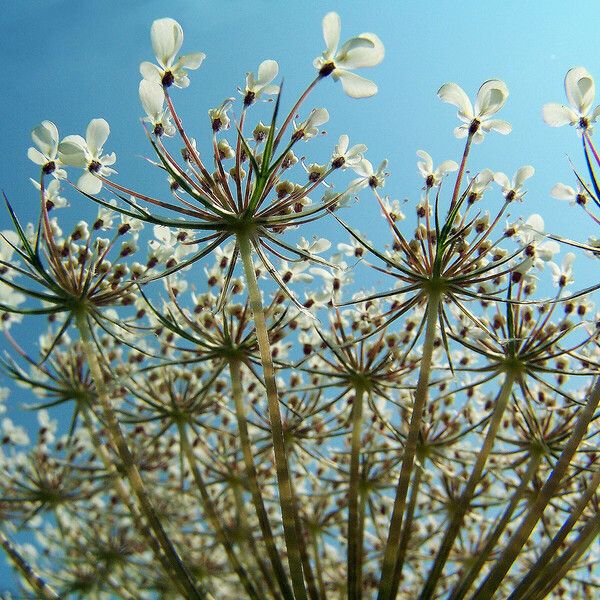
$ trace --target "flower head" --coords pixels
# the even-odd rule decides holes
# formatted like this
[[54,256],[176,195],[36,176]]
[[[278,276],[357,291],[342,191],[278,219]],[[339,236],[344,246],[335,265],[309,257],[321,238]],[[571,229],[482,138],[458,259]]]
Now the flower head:
[[109,167],[116,162],[116,156],[114,152],[110,154],[102,154],[104,145],[110,132],[109,126],[105,119],[91,119],[86,130],[86,139],[79,135],[70,135],[64,138],[59,145],[59,151],[61,160],[64,164],[81,168],[85,170],[84,174],[80,177],[77,184],[80,189],[89,194],[98,194],[102,187],[102,182],[97,176],[106,177],[117,172]]
[[438,168],[434,170],[432,157],[424,150],[419,150],[416,155],[422,160],[417,163],[417,167],[421,175],[425,180],[427,188],[435,187],[439,185],[446,174],[458,170],[458,164],[452,160],[445,160]]
[[312,110],[306,120],[299,124],[294,123],[294,133],[291,139],[303,139],[306,141],[318,135],[320,126],[326,123],[329,119],[329,114],[327,110],[323,108],[318,108]]
[[249,106],[259,98],[262,94],[273,95],[279,93],[279,86],[270,83],[277,77],[279,71],[279,67],[277,62],[273,60],[265,60],[258,67],[257,79],[251,71],[246,74],[246,84],[243,92],[244,98],[244,105]]
[[66,178],[66,171],[60,168],[61,162],[58,156],[58,152],[59,136],[57,127],[53,122],[46,120],[34,128],[31,133],[32,139],[37,148],[31,147],[28,149],[27,156],[33,162],[41,166],[44,174],[52,174],[55,178],[62,179]]
[[363,158],[363,154],[367,149],[366,145],[362,144],[357,144],[349,149],[349,138],[347,134],[342,134],[339,139],[337,144],[334,149],[331,160],[334,167],[344,169],[348,167],[353,167],[359,164]]
[[494,174],[494,179],[496,183],[502,187],[502,193],[507,201],[522,200],[522,199],[526,192],[522,187],[525,181],[531,177],[532,177],[535,171],[534,167],[527,165],[519,168],[511,180],[503,172],[498,172]]
[[151,29],[151,41],[158,65],[145,61],[140,64],[140,73],[144,79],[162,84],[165,88],[174,85],[180,88],[187,88],[190,82],[185,69],[195,70],[200,67],[206,55],[200,52],[184,55],[175,60],[183,42],[183,31],[181,25],[176,21],[170,18],[163,18],[153,22]]
[[550,103],[543,106],[542,113],[544,121],[550,126],[558,127],[569,124],[577,127],[579,131],[590,130],[592,124],[600,114],[600,105],[591,111],[591,108],[595,94],[595,86],[593,78],[584,67],[574,67],[567,72],[564,83],[566,94],[570,107],[556,103]]
[[384,48],[382,43],[376,35],[371,33],[363,33],[348,40],[339,48],[341,24],[339,14],[330,11],[323,19],[323,35],[327,47],[321,56],[316,58],[313,63],[318,70],[321,77],[332,76],[334,80],[341,80],[345,93],[354,98],[370,97],[377,93],[378,89],[375,83],[351,72],[356,68],[376,66],[384,59]]
[[499,80],[489,80],[482,84],[478,91],[474,108],[463,89],[455,83],[446,83],[438,90],[438,95],[442,101],[452,104],[458,108],[458,117],[464,124],[454,129],[455,136],[460,138],[472,135],[473,142],[479,143],[483,140],[485,132],[494,131],[507,135],[512,129],[511,125],[506,121],[490,118],[500,110],[507,100],[509,93],[505,83]]
[[143,120],[151,125],[153,129],[153,133],[158,136],[165,135],[169,137],[175,135],[176,129],[171,122],[168,109],[164,106],[165,96],[163,88],[159,83],[146,80],[141,80],[139,87],[139,94],[142,105],[147,116]]

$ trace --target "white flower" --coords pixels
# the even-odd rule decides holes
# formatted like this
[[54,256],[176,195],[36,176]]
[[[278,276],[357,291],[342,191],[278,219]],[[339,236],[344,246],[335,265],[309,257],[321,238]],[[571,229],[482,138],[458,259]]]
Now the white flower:
[[471,134],[474,143],[480,143],[484,137],[484,132],[496,131],[502,134],[507,134],[511,132],[512,128],[508,122],[489,118],[499,111],[507,100],[509,93],[505,83],[499,80],[490,80],[483,83],[478,92],[474,108],[462,87],[454,83],[446,83],[438,91],[438,95],[442,101],[452,104],[458,108],[458,117],[464,124],[454,129],[455,137],[462,138]]
[[30,147],[27,152],[28,158],[33,162],[41,166],[44,174],[52,174],[55,178],[62,179],[66,178],[67,174],[65,170],[60,168],[61,161],[58,155],[59,136],[57,127],[53,122],[46,120],[32,130],[31,137],[37,148]]
[[574,282],[573,271],[572,266],[575,259],[575,254],[569,251],[565,256],[560,267],[555,262],[548,262],[553,274],[553,283],[555,287],[560,287],[562,288]]
[[534,167],[528,165],[519,168],[511,181],[506,174],[500,172],[494,173],[494,181],[502,187],[502,192],[506,200],[509,201],[522,200],[522,199],[526,192],[522,187],[524,182],[529,178],[532,177],[535,171]]
[[585,189],[579,184],[576,190],[570,186],[558,182],[552,189],[551,192],[552,197],[556,199],[569,201],[570,205],[573,206],[577,204],[584,206],[588,202],[589,196]]
[[[60,195],[61,189],[60,182],[57,180],[52,180],[49,184],[44,187],[44,197],[48,210],[52,208],[62,208],[68,206],[68,200]],[[29,179],[39,192],[41,190],[41,186],[39,182],[31,178]]]
[[108,123],[103,119],[92,119],[88,125],[85,139],[78,135],[70,135],[64,138],[59,145],[59,151],[61,159],[64,164],[81,168],[87,170],[79,179],[77,184],[80,189],[89,194],[98,194],[102,187],[102,181],[95,176],[98,175],[105,177],[117,172],[109,166],[117,162],[115,153],[102,155],[103,146],[107,139],[110,131]]
[[139,94],[142,105],[147,116],[142,120],[151,124],[154,134],[158,136],[165,135],[169,137],[173,136],[176,131],[175,126],[171,123],[168,109],[164,106],[165,96],[163,87],[158,83],[146,80],[141,80],[139,87]]
[[311,242],[307,241],[304,237],[301,237],[299,243],[297,244],[298,248],[310,254],[319,254],[327,250],[331,247],[331,242],[324,238],[315,239]]
[[356,166],[363,158],[362,154],[367,151],[367,146],[363,144],[357,144],[348,150],[349,142],[349,138],[347,134],[342,134],[339,139],[337,144],[334,149],[331,160],[334,167],[343,169]]
[[231,108],[235,100],[232,96],[223,101],[221,105],[217,108],[208,109],[208,113],[213,131],[218,131],[222,129],[228,129],[230,125],[230,119],[227,113]]
[[311,111],[307,119],[299,124],[293,123],[294,129],[294,134],[292,135],[292,139],[296,140],[301,138],[307,141],[319,134],[319,126],[325,124],[329,119],[329,112],[324,108],[318,108]]
[[151,41],[158,65],[145,61],[140,64],[140,73],[144,79],[158,83],[166,87],[173,85],[180,88],[187,88],[190,82],[185,69],[195,70],[200,67],[206,55],[200,52],[181,56],[175,61],[176,56],[183,44],[183,31],[181,25],[171,18],[165,18],[154,21],[151,28]]
[[377,65],[384,59],[384,47],[379,38],[373,33],[363,33],[348,40],[338,49],[340,37],[341,24],[339,14],[330,11],[322,20],[323,36],[327,47],[321,56],[316,58],[313,63],[321,77],[332,76],[334,80],[341,80],[343,88],[346,94],[354,98],[370,97],[377,93],[378,89],[375,83],[351,72],[352,70],[363,67],[372,67]]
[[488,188],[490,184],[494,179],[494,174],[492,170],[485,168],[473,178],[470,183],[468,200],[472,203],[480,199]]
[[246,75],[246,85],[243,92],[244,98],[244,105],[249,106],[259,98],[263,94],[271,95],[279,93],[279,86],[271,84],[274,79],[278,75],[279,67],[277,62],[273,60],[265,60],[258,66],[258,75],[256,80],[253,73],[249,72]]
[[434,170],[432,157],[424,150],[418,150],[416,155],[423,160],[417,162],[417,167],[422,177],[425,179],[426,185],[429,188],[438,186],[441,182],[443,177],[448,173],[458,170],[458,164],[452,160],[445,160],[438,168]]
[[374,169],[370,161],[364,158],[357,164],[351,168],[360,176],[351,182],[348,191],[354,193],[368,186],[372,188],[383,187],[385,183],[385,178],[388,174],[385,172],[388,162],[385,158],[380,164],[376,171]]
[[515,236],[524,248],[524,254],[527,260],[537,268],[542,269],[545,262],[551,261],[560,250],[558,243],[552,240],[547,240],[544,233],[544,219],[538,214],[532,214],[518,229]]
[[590,112],[591,106],[594,100],[595,92],[595,85],[592,77],[584,67],[574,67],[567,72],[564,83],[566,94],[570,107],[556,103],[550,103],[543,106],[542,113],[544,121],[550,126],[559,127],[568,124],[575,126],[581,131],[591,129],[591,125],[600,115],[600,105]]

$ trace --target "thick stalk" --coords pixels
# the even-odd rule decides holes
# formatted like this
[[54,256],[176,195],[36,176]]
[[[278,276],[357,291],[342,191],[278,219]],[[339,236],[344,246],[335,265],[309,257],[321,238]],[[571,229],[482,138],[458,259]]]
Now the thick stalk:
[[147,521],[163,551],[170,565],[172,572],[177,575],[174,580],[184,588],[189,599],[204,600],[206,594],[197,588],[191,575],[183,563],[163,527],[158,516],[151,503],[132,455],[114,413],[104,382],[104,378],[96,352],[92,345],[92,334],[87,315],[83,312],[78,312],[75,316],[83,348],[96,389],[99,402],[103,413],[104,421],[111,441],[116,449],[123,468],[128,478],[131,488],[138,500],[140,509]]
[[596,492],[600,483],[600,470],[594,474],[594,475],[579,500],[573,508],[567,520],[565,521],[548,546],[537,559],[534,565],[530,568],[528,573],[511,594],[508,600],[523,600],[531,586],[537,581],[547,582],[554,573],[551,567],[551,560],[574,527],[588,504]]
[[5,534],[0,529],[0,544],[13,565],[35,593],[37,597],[47,600],[60,600],[60,598],[50,585],[45,582],[34,570],[24,557],[18,551],[12,544]]
[[471,600],[487,600],[492,597],[511,567],[533,530],[550,500],[556,494],[577,449],[587,430],[589,424],[592,419],[600,401],[600,378],[597,379],[585,405],[581,410],[570,437],[562,451],[555,467],[519,526],[509,541],[505,549],[492,569]]
[[412,532],[413,519],[421,481],[424,468],[424,463],[421,467],[417,467],[414,472],[410,491],[410,495],[405,518],[403,524],[402,532],[399,544],[397,568],[393,576],[397,579],[397,584],[394,580],[394,589],[397,589],[400,580],[408,546]]
[[431,293],[427,304],[425,336],[418,380],[415,391],[413,407],[409,429],[404,448],[401,470],[398,481],[388,537],[385,550],[377,600],[391,600],[396,596],[393,588],[394,574],[398,566],[399,544],[406,501],[422,420],[422,416],[426,406],[429,392],[429,383],[439,306],[441,301],[440,293]]
[[196,485],[201,496],[207,518],[216,535],[217,540],[221,543],[231,566],[237,575],[241,583],[249,598],[256,600],[261,600],[245,569],[239,560],[232,545],[231,541],[222,527],[214,505],[206,487],[204,480],[200,471],[192,448],[187,435],[185,424],[178,422],[177,425],[182,449],[185,455],[192,473]]
[[513,494],[509,503],[502,516],[491,533],[487,537],[486,542],[482,550],[477,552],[475,560],[465,573],[452,593],[448,600],[462,600],[466,595],[490,555],[496,546],[502,534],[510,522],[511,518],[519,503],[525,493],[530,482],[537,471],[541,462],[542,456],[539,452],[535,452],[531,456],[527,466],[527,469],[521,481]]
[[364,397],[365,389],[361,384],[354,387],[355,395],[352,407],[351,422],[352,427],[348,503],[348,527],[347,536],[348,540],[347,555],[347,600],[360,600],[362,596],[362,575],[361,570],[363,549],[360,543],[359,518],[358,502],[360,483],[360,452]]
[[264,376],[276,469],[279,500],[281,509],[284,533],[292,584],[296,600],[307,600],[299,542],[297,538],[297,520],[295,512],[295,500],[293,496],[279,404],[279,400],[268,332],[261,295],[252,259],[252,249],[249,237],[245,234],[238,234],[238,240],[255,328]]
[[577,537],[562,554],[548,565],[549,569],[549,575],[547,579],[539,579],[531,592],[527,597],[533,600],[543,600],[552,590],[568,573],[596,539],[600,533],[600,514],[596,513],[584,526]]
[[511,395],[514,382],[518,375],[510,369],[506,373],[502,387],[496,399],[484,442],[479,452],[468,481],[456,505],[430,572],[418,600],[430,600],[433,595],[438,581],[456,539],[461,529],[464,517],[469,509],[477,486],[480,482],[485,465],[493,447],[504,413]]
[[232,385],[232,394],[235,406],[241,447],[245,464],[247,483],[254,505],[269,559],[282,594],[286,600],[293,600],[294,596],[278,552],[258,482],[257,476],[248,429],[246,414],[246,409],[244,405],[240,365],[239,360],[229,360],[229,367]]

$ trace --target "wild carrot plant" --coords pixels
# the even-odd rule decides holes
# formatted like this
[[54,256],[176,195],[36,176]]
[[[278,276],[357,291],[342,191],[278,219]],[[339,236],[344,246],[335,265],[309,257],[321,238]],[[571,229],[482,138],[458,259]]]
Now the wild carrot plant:
[[[353,71],[382,62],[384,46],[374,33],[362,33],[340,44],[340,18],[333,12],[323,17],[324,52],[314,60],[315,75],[290,103],[275,60],[264,60],[233,96],[210,108],[204,126],[189,128],[177,108],[178,96],[205,58],[202,52],[180,55],[184,30],[171,18],[154,21],[150,34],[156,62],[142,62],[139,91],[151,165],[165,180],[161,190],[126,184],[117,177],[115,154],[104,152],[111,128],[103,118],[92,119],[83,135],[61,135],[49,119],[34,128],[28,157],[40,168],[34,179],[40,218],[26,225],[6,197],[10,225],[0,236],[0,311],[6,351],[0,362],[5,374],[36,399],[25,407],[38,413],[36,438],[6,417],[1,423],[0,542],[27,595],[46,598],[158,598],[318,600],[594,598],[598,589],[595,543],[600,530],[597,455],[600,391],[598,347],[599,317],[593,302],[597,281],[576,289],[573,266],[577,251],[598,256],[598,241],[569,240],[545,231],[542,215],[521,215],[533,166],[520,166],[512,178],[492,168],[474,172],[469,161],[488,133],[510,134],[511,124],[496,117],[510,96],[505,82],[493,79],[482,83],[474,103],[457,83],[442,84],[438,96],[459,110],[455,136],[466,140],[462,155],[436,166],[426,150],[416,152],[423,185],[417,206],[402,205],[384,194],[387,160],[375,167],[365,158],[366,146],[343,134],[326,157],[309,155],[310,144],[330,117],[326,108],[309,106],[314,87],[333,78],[352,99],[373,96],[378,86]],[[573,124],[581,134],[586,172],[575,171],[576,188],[557,183],[551,194],[581,207],[598,223],[600,157],[592,139],[594,83],[581,66],[567,73],[566,90],[570,106],[546,105],[543,116],[550,125]],[[90,203],[98,215],[65,231],[67,197]],[[380,218],[380,234],[374,243],[352,225],[358,210]],[[47,319],[37,348],[22,346],[21,327]],[[315,229],[322,218],[348,235],[336,248]],[[381,290],[360,285],[372,272],[386,282]],[[71,419],[60,425],[53,414],[58,408]],[[35,535],[35,545],[21,543],[23,531]],[[267,124],[260,120],[264,100],[270,103]],[[560,264],[554,261],[563,244],[569,248]]]

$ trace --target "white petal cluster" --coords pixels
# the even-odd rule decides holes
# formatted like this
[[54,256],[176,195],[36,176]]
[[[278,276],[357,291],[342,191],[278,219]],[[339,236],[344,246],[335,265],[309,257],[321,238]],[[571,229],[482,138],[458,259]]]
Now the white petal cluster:
[[564,84],[569,106],[552,102],[543,106],[542,113],[544,121],[550,126],[558,127],[569,124],[578,128],[579,132],[590,131],[592,125],[600,115],[600,105],[592,110],[595,94],[595,86],[593,78],[583,66],[571,68],[566,74]]
[[316,108],[311,111],[307,119],[299,124],[293,123],[294,129],[293,139],[302,139],[306,141],[318,135],[320,126],[328,122],[330,116],[326,108]]
[[523,185],[526,180],[533,176],[535,169],[530,164],[519,168],[511,180],[502,172],[496,172],[494,175],[494,181],[501,186],[503,195],[507,201],[521,201],[526,192],[523,188]]
[[243,92],[245,106],[249,106],[258,99],[262,94],[273,95],[279,93],[279,86],[272,84],[272,81],[277,77],[279,70],[278,63],[274,60],[264,60],[259,66],[256,78],[252,72],[246,73],[246,83]]
[[45,174],[52,174],[55,178],[60,179],[66,178],[66,171],[60,168],[61,161],[58,155],[59,137],[58,129],[54,123],[48,120],[45,120],[33,129],[31,133],[32,140],[37,147],[29,147],[27,154],[28,158],[33,162],[41,166]]
[[172,85],[181,88],[187,88],[190,82],[186,70],[194,70],[200,67],[206,55],[200,52],[181,56],[176,60],[177,55],[183,43],[183,29],[178,22],[170,18],[163,18],[153,22],[151,29],[151,41],[158,65],[145,61],[140,64],[140,73],[144,79],[160,84],[166,88]]
[[474,107],[467,95],[461,87],[454,83],[446,83],[438,91],[438,96],[443,101],[458,107],[458,118],[464,123],[455,129],[454,133],[457,138],[463,138],[470,134],[474,143],[480,143],[484,138],[484,132],[495,131],[505,135],[511,132],[512,128],[508,122],[491,118],[504,106],[509,94],[506,84],[499,80],[489,80],[482,84],[477,94]]
[[427,188],[436,187],[440,184],[444,176],[451,172],[457,171],[459,167],[455,161],[451,160],[447,160],[441,163],[437,169],[434,169],[432,157],[425,150],[418,150],[417,155],[421,160],[417,162],[417,167],[421,175],[425,180]]
[[316,58],[313,63],[322,78],[330,74],[335,81],[340,80],[346,94],[354,98],[370,97],[377,93],[378,89],[375,83],[356,74],[351,72],[358,68],[376,66],[384,59],[384,46],[378,37],[372,33],[364,33],[350,39],[339,47],[341,24],[339,14],[330,11],[323,19],[323,35],[326,45],[326,49],[321,56]]
[[175,126],[171,123],[169,111],[165,106],[165,96],[163,87],[158,83],[144,79],[140,82],[139,89],[140,100],[147,116],[143,118],[143,121],[149,123],[152,127],[154,134],[158,136],[164,135],[170,137],[174,135],[176,131]]

